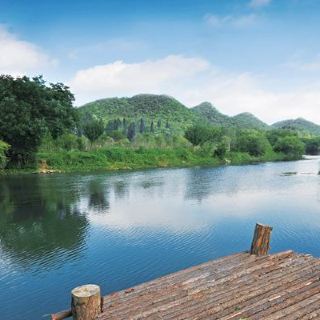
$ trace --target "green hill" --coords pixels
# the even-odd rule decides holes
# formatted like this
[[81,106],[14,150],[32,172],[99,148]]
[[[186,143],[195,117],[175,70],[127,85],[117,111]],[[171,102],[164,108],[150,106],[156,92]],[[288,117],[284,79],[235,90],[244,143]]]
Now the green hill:
[[211,103],[207,102],[204,102],[192,108],[193,111],[198,114],[204,119],[205,119],[210,123],[214,125],[225,126],[229,126],[233,125],[232,119],[226,115],[223,114],[218,111]]
[[87,104],[79,108],[80,113],[84,116],[87,114],[93,115],[98,118],[106,121],[118,118],[125,118],[129,120],[137,120],[141,118],[145,119],[147,121],[155,121],[160,120],[164,122],[168,121],[172,127],[184,129],[193,123],[202,120],[199,115],[195,113],[174,98],[164,95],[141,94],[128,98],[110,98],[98,100]]
[[235,127],[249,129],[255,129],[266,130],[270,128],[268,125],[250,113],[245,112],[232,117],[230,117],[218,111],[210,102],[204,102],[199,105],[191,109],[195,112],[199,114],[210,123],[214,125],[229,127]]
[[266,130],[270,129],[269,125],[268,125],[256,117],[252,114],[247,112],[244,112],[232,117],[232,119],[237,126],[241,128],[252,129]]
[[298,119],[286,120],[277,122],[272,125],[273,128],[282,129],[293,129],[301,131],[308,133],[312,135],[320,135],[320,125],[318,125],[310,121],[306,120],[302,118],[296,118]]

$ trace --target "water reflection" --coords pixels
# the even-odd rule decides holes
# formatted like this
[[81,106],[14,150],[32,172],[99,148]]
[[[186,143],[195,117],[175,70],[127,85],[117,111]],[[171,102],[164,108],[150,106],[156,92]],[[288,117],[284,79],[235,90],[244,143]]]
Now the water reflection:
[[74,189],[67,192],[61,192],[61,189],[56,187],[55,180],[45,179],[35,176],[27,176],[25,177],[4,177],[1,179],[0,190],[1,201],[0,206],[0,246],[2,251],[7,253],[13,261],[26,266],[31,263],[41,263],[45,261],[47,266],[52,266],[52,263],[57,260],[62,253],[67,253],[71,251],[74,258],[76,252],[80,252],[79,248],[81,248],[85,240],[85,235],[88,224],[86,216],[80,212],[77,203],[79,199],[79,195]]
[[[251,239],[253,226],[258,221],[275,226],[272,241],[272,250],[277,251],[288,249],[320,255],[320,217],[319,212],[320,176],[300,174],[307,172],[318,172],[318,162],[314,159],[310,161],[264,164],[253,166],[161,170],[83,175],[78,174],[39,176],[35,175],[0,177],[0,301],[8,301],[6,305],[0,304],[1,317],[8,320],[39,319],[43,314],[68,307],[69,290],[80,283],[95,282],[101,284],[105,293],[120,289],[195,264],[233,252],[247,249]],[[298,175],[284,176],[280,173],[296,171]],[[50,311],[47,304],[43,300],[50,301]]]
[[108,191],[109,186],[104,184],[100,181],[99,181],[94,180],[90,181],[88,186],[89,198],[89,208],[94,210],[95,212],[100,213],[106,213],[110,207],[110,204],[108,199],[109,193],[109,189]]

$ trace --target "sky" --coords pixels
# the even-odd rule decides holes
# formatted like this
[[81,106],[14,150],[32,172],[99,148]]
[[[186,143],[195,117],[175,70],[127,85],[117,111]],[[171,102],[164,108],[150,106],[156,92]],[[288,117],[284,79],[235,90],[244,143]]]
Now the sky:
[[102,98],[118,96],[130,96],[141,93],[168,94],[190,107],[207,100],[224,114],[233,115],[243,112],[251,112],[268,123],[290,118],[302,117],[320,124],[320,0],[128,0],[27,0],[0,0],[0,74],[36,76],[41,74],[49,82],[62,82],[68,85],[75,96],[75,105],[79,106],[87,102]]

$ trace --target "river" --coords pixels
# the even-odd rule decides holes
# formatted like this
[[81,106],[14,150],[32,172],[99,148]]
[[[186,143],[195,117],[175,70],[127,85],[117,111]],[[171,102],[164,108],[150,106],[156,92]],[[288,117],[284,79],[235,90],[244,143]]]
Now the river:
[[304,161],[269,163],[241,166],[229,166],[212,168],[162,169],[128,172],[84,174],[26,175],[0,177],[0,314],[2,320],[22,320],[49,319],[49,313],[69,308],[71,289],[81,284],[95,283],[100,285],[104,294],[124,288],[212,259],[232,253],[249,249],[255,223],[260,222],[274,226],[271,240],[272,252],[290,249],[320,257],[320,191],[319,158],[315,157]]

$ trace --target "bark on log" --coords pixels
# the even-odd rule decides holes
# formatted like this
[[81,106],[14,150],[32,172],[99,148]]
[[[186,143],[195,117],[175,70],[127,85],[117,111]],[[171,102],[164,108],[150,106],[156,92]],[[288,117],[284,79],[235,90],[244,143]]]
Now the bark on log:
[[272,228],[272,227],[265,225],[264,225],[257,223],[255,229],[251,247],[250,253],[253,254],[260,256],[263,255],[267,255],[270,248],[270,239]]
[[52,314],[51,316],[51,320],[62,320],[64,319],[72,316],[72,311],[70,310],[66,310],[64,311],[59,312],[55,314]]
[[88,285],[81,286],[72,290],[72,300],[71,304],[72,314],[74,320],[93,320],[101,313],[102,309],[102,302],[100,290],[100,286],[90,284]]

